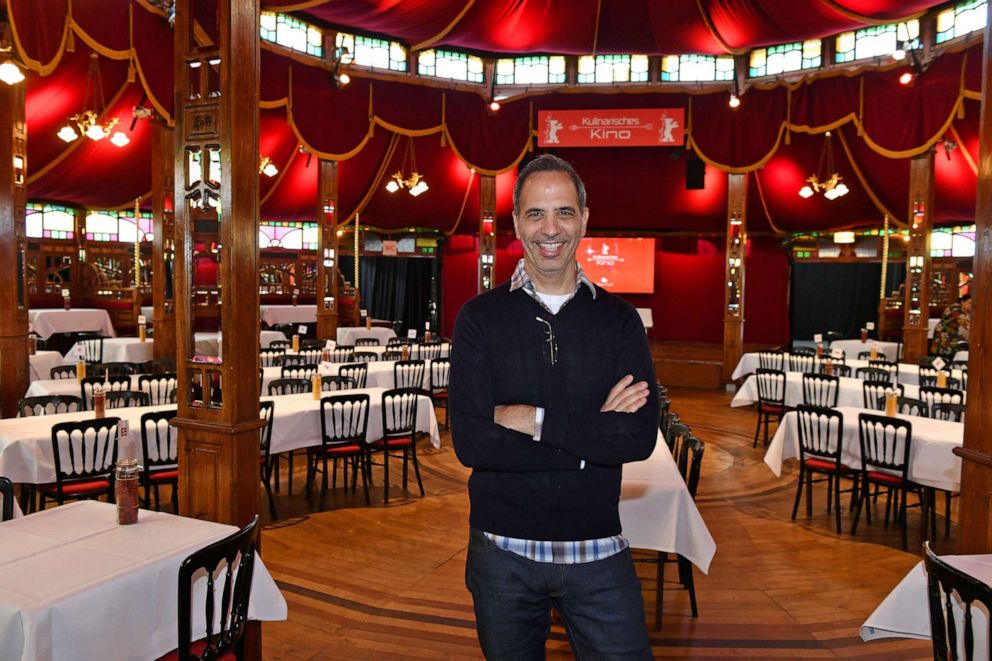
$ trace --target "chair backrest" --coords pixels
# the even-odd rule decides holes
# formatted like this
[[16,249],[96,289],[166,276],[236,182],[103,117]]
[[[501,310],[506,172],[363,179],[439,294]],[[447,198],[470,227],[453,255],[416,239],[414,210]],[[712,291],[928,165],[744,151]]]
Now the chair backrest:
[[935,419],[958,422],[964,422],[966,408],[964,404],[958,404],[947,402],[934,402],[931,406],[931,417]]
[[384,438],[408,436],[412,436],[415,431],[418,401],[421,390],[414,388],[397,388],[386,390],[382,395],[382,426]]
[[696,495],[699,479],[701,463],[706,445],[699,439],[690,435],[684,438],[682,442],[677,463],[690,495],[694,500]]
[[887,389],[894,389],[900,397],[903,392],[903,387],[900,383],[893,387],[887,382],[879,382],[866,380],[862,382],[864,408],[872,410],[884,410],[884,398]]
[[103,359],[103,337],[97,334],[91,333],[77,333],[77,344],[83,345],[84,351],[84,360],[88,363],[102,363]]
[[303,379],[307,379],[311,378],[313,374],[317,373],[318,369],[318,364],[305,364],[301,365],[282,366],[281,370],[281,378]]
[[302,339],[300,345],[301,351],[314,350],[321,351],[325,345],[325,341],[315,338]]
[[7,477],[0,477],[0,506],[0,521],[6,521],[13,519],[13,512],[14,496],[12,483]]
[[407,338],[394,337],[387,340],[387,347],[407,345],[412,345],[413,341]]
[[266,459],[265,464],[268,465],[268,461],[271,449],[271,441],[274,413],[274,402],[270,401],[263,401],[259,403],[259,414],[260,418],[265,420],[266,424],[260,430],[260,454]]
[[815,356],[816,355],[816,351],[814,347],[804,346],[793,346],[790,351],[790,355],[798,355]]
[[756,378],[759,402],[784,405],[786,386],[786,372],[779,370],[765,369],[759,368],[756,372]]
[[319,348],[310,348],[304,349],[302,347],[298,355],[302,356],[305,360],[305,364],[318,364],[321,362],[323,355],[323,349]]
[[352,357],[352,361],[361,363],[378,362],[379,356],[377,353],[369,351],[354,351]]
[[858,360],[870,360],[871,352],[869,351],[861,351],[863,352],[858,352],[857,357]]
[[667,395],[663,395],[659,393],[659,430],[663,437],[667,439],[667,435],[669,423],[669,413],[671,404],[671,400]]
[[338,375],[351,378],[355,383],[355,388],[362,389],[366,388],[368,367],[366,363],[342,364],[338,369]]
[[394,388],[423,388],[424,382],[425,368],[425,360],[401,360],[395,362],[393,370],[394,372]]
[[868,382],[890,384],[896,382],[891,373],[887,370],[876,367],[858,367],[855,372],[855,378]]
[[310,391],[312,387],[310,380],[306,378],[285,378],[273,379],[268,385],[268,393],[270,396],[275,395],[284,395],[305,393]]
[[[850,378],[852,374],[852,370],[851,366],[833,361],[831,368],[834,376]],[[821,364],[821,374],[824,369],[824,365]]]
[[129,407],[138,407],[149,406],[149,396],[146,392],[130,390],[113,390],[106,393],[106,409],[108,410]]
[[340,363],[353,362],[354,346],[350,345],[338,345],[329,352],[331,362]]
[[176,364],[174,359],[170,358],[155,358],[144,363],[141,367],[139,373],[148,373],[148,374],[169,372],[176,373]]
[[[937,377],[934,375],[928,375],[924,376],[921,376],[919,380],[919,385],[929,387],[938,387]],[[962,382],[960,379],[953,377],[946,377],[946,388],[957,390],[963,390]]]
[[368,394],[360,393],[348,393],[321,398],[321,425],[322,443],[325,448],[337,445],[358,444],[363,447],[366,439],[370,398]]
[[321,377],[321,391],[326,392],[331,391],[350,390],[355,388],[355,380],[351,377],[339,375],[326,375]]
[[388,350],[383,352],[381,360],[386,361],[397,361],[402,360],[402,351]]
[[[933,658],[941,660],[964,658],[968,661],[976,657],[974,648],[975,636],[972,613],[974,602],[981,603],[986,614],[992,612],[992,587],[945,562],[933,553],[930,542],[926,541],[923,546],[924,561],[927,577],[927,593],[933,654]],[[987,634],[977,638],[985,641],[986,648],[978,652],[977,657],[988,658],[990,638]],[[959,633],[958,613],[962,627]]]
[[805,373],[811,373],[816,371],[816,360],[815,356],[803,354],[796,354],[794,353],[789,355],[789,371]]
[[837,406],[839,392],[839,376],[803,373],[802,377],[803,399],[805,405],[816,406],[832,407]]
[[130,362],[108,362],[103,364],[107,376],[128,376],[138,373],[140,369],[137,364]]
[[87,376],[80,381],[81,395],[84,410],[93,410],[92,399],[94,387],[99,385],[103,388],[105,392],[129,390],[131,386],[131,377],[127,376],[115,376],[111,377],[97,376]]
[[380,340],[376,337],[357,337],[354,344],[356,347],[369,346],[380,346]]
[[156,405],[172,403],[176,403],[174,398],[177,385],[177,378],[175,373],[164,372],[155,374],[142,375],[138,377],[138,389],[148,394],[150,405]]
[[285,340],[272,340],[266,348],[271,349],[287,349],[291,347],[293,343],[287,339]]
[[176,428],[170,424],[170,420],[177,416],[177,409],[143,413],[140,420],[140,430],[142,449],[142,459],[141,464],[146,477],[155,468],[174,466],[178,464],[178,436]]
[[103,418],[58,423],[52,426],[51,436],[58,491],[61,498],[65,481],[78,479],[109,476],[117,460],[119,417],[108,416]]
[[[921,417],[929,417],[929,405],[920,399],[902,396],[898,396],[896,402],[896,411],[900,414]],[[884,410],[885,405],[884,398],[879,403],[879,410]]]
[[[276,323],[278,324],[273,324],[268,328],[273,331],[281,332],[286,339],[287,345],[291,345],[290,341],[293,335],[297,333],[298,325],[287,323]],[[274,344],[274,340],[270,345]]]
[[668,431],[665,440],[674,459],[678,461],[681,450],[681,446],[685,439],[691,436],[691,430],[689,426],[683,423],[672,421],[668,426]]
[[432,394],[436,394],[448,390],[450,371],[450,360],[447,358],[436,358],[431,360],[429,367],[429,387]]
[[272,358],[272,362],[274,366],[282,366],[282,367],[298,365],[304,365],[310,362],[305,356],[298,354],[290,354],[282,353]]
[[424,360],[432,360],[441,357],[442,349],[442,343],[439,341],[431,341],[433,342],[423,343],[419,347],[417,358]]
[[925,402],[928,409],[938,402],[960,404],[964,404],[964,392],[953,388],[942,388],[934,386],[920,386],[919,391],[919,399]]
[[22,398],[17,405],[17,417],[24,417],[74,412],[83,410],[81,398],[69,395],[54,395],[50,396],[38,396]]
[[[234,651],[237,658],[243,658],[244,639],[255,559],[257,527],[260,516],[255,515],[250,523],[234,534],[193,553],[183,561],[179,568],[178,587],[178,659],[218,659],[228,652]],[[193,615],[192,611],[194,584],[202,581],[206,582],[205,610],[200,616],[205,625],[206,635],[202,640],[206,646],[196,657],[192,651]]]
[[277,365],[276,359],[279,358],[285,354],[285,350],[278,348],[266,348],[260,350],[259,357],[259,363],[261,367],[269,367]]
[[50,368],[50,378],[54,380],[69,379],[75,379],[76,375],[75,364],[70,365],[58,365]]
[[863,470],[880,469],[900,473],[904,480],[907,476],[912,437],[912,425],[908,420],[867,413],[859,413],[859,433]]
[[877,359],[875,360],[869,360],[869,368],[874,368],[884,370],[889,376],[889,380],[894,383],[899,382],[899,366],[897,362],[895,362],[883,359]]
[[811,456],[835,462],[838,468],[841,461],[843,426],[843,416],[841,412],[828,407],[802,404],[796,407],[799,433],[800,461],[804,462],[807,456]]

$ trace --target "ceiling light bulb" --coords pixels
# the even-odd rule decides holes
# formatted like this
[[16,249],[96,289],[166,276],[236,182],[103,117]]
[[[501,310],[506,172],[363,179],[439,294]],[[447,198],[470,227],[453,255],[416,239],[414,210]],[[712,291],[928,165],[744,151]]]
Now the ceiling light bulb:
[[417,197],[428,190],[429,188],[425,181],[422,178],[409,192],[412,196]]
[[64,141],[68,143],[76,140],[79,136],[75,129],[74,129],[69,125],[65,125],[58,131],[57,136]]
[[494,100],[489,104],[489,108],[491,112],[497,112],[499,111],[501,107],[500,103]]
[[837,197],[841,197],[848,194],[849,190],[845,183],[840,183],[835,187],[836,195]]
[[394,179],[390,179],[387,183],[385,187],[388,192],[393,193],[399,190],[400,186]]
[[913,73],[908,71],[901,74],[898,80],[900,84],[904,85],[908,85],[913,81],[914,77]]
[[340,73],[338,76],[338,84],[341,86],[347,86],[350,82],[350,76],[346,73]]
[[8,60],[0,64],[0,80],[1,80],[9,85],[13,85],[24,81],[25,77],[18,66],[10,60]]
[[130,140],[125,133],[121,131],[118,131],[111,137],[110,142],[116,146],[122,148],[128,144],[129,144]]
[[804,185],[799,191],[799,195],[804,198],[809,198],[815,193],[809,185]]
[[265,164],[262,170],[262,174],[268,177],[274,177],[279,171],[276,165],[270,161]]
[[829,200],[834,200],[839,196],[836,188],[832,188],[827,190],[823,193],[825,198]]
[[102,126],[97,124],[93,124],[86,129],[85,135],[92,140],[97,141],[102,140],[107,135]]
[[898,61],[903,61],[906,57],[906,51],[902,49],[896,49],[891,55],[892,59]]
[[728,104],[730,108],[736,108],[740,106],[741,102],[739,98],[736,94],[731,93],[729,99]]

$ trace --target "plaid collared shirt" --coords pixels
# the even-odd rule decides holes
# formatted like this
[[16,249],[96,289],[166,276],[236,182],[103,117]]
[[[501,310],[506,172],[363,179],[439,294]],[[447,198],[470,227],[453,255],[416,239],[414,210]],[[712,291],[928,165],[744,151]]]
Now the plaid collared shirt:
[[[610,557],[628,548],[629,544],[623,536],[619,535],[596,539],[577,541],[542,541],[513,538],[484,532],[485,536],[501,550],[508,551],[533,561],[560,564],[576,564],[597,561]],[[551,312],[537,294],[534,284],[525,269],[525,260],[521,258],[511,278],[510,291],[522,289],[547,311]],[[575,289],[565,304],[579,291],[583,284],[588,287],[594,300],[596,296],[595,287],[577,263],[577,275]]]

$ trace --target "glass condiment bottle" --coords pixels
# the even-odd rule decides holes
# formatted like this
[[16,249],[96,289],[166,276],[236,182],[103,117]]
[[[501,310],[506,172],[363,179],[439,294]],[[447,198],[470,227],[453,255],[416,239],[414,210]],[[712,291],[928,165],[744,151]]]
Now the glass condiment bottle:
[[291,341],[292,343],[292,350],[294,353],[298,353],[300,349],[300,337],[298,334],[294,334]]
[[817,359],[822,358],[824,351],[823,343],[819,342],[817,343],[816,344],[816,355]]
[[106,394],[103,387],[100,385],[96,385],[93,390],[92,401],[95,418],[101,418],[105,417],[106,403]]
[[372,326],[371,322],[371,318],[370,316],[366,316],[366,330],[370,330]]
[[140,324],[138,328],[139,337],[139,341],[143,343],[146,342],[146,336],[147,338],[146,329],[146,324]]
[[137,523],[138,519],[139,499],[139,480],[141,468],[136,459],[119,459],[116,465],[115,472],[115,498],[117,509],[117,522],[121,525],[128,525]]
[[860,331],[860,339],[861,343],[866,343],[868,338],[868,332],[866,328],[861,328]]
[[314,373],[311,377],[312,396],[314,400],[319,400],[321,397],[321,389],[322,381],[321,377],[319,373]]
[[825,361],[823,370],[824,374],[829,376],[833,374],[833,364],[831,358],[828,356]]
[[401,360],[410,360],[410,346],[404,343],[401,350]]
[[81,358],[76,360],[76,365],[75,369],[77,382],[81,382],[86,376],[86,362]]
[[877,346],[873,343],[870,348],[869,358],[872,362],[878,359],[878,351]]
[[37,349],[37,335],[32,333],[28,337],[27,341],[28,351],[29,356],[36,355]]
[[947,388],[947,373],[943,370],[939,370],[936,375],[936,386],[942,388]]
[[885,395],[885,416],[894,417],[897,412],[897,395],[895,391],[891,390],[886,390]]

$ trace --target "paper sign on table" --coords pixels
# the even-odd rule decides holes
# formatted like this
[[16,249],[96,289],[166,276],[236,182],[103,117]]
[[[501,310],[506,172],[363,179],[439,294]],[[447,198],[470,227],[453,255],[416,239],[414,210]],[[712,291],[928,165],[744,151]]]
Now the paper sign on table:
[[822,334],[817,333],[813,337],[814,342],[819,343],[823,342],[823,338]]
[[417,335],[417,333],[416,329],[409,329],[407,333],[407,338],[410,339],[416,339]]
[[943,369],[946,365],[945,361],[942,358],[938,357],[932,361],[932,366],[939,371]]
[[144,315],[139,315],[137,319],[137,323],[140,325],[144,325],[147,323],[146,316]]
[[75,347],[75,354],[77,358],[81,360],[85,359],[85,345],[81,344],[77,344]]
[[297,329],[299,334],[303,335],[307,333],[307,326],[301,324]]
[[875,329],[875,323],[873,322],[867,322],[865,327],[867,328],[865,329],[870,331]]
[[832,349],[830,354],[832,358],[836,359],[840,359],[844,358],[844,351],[839,348]]

